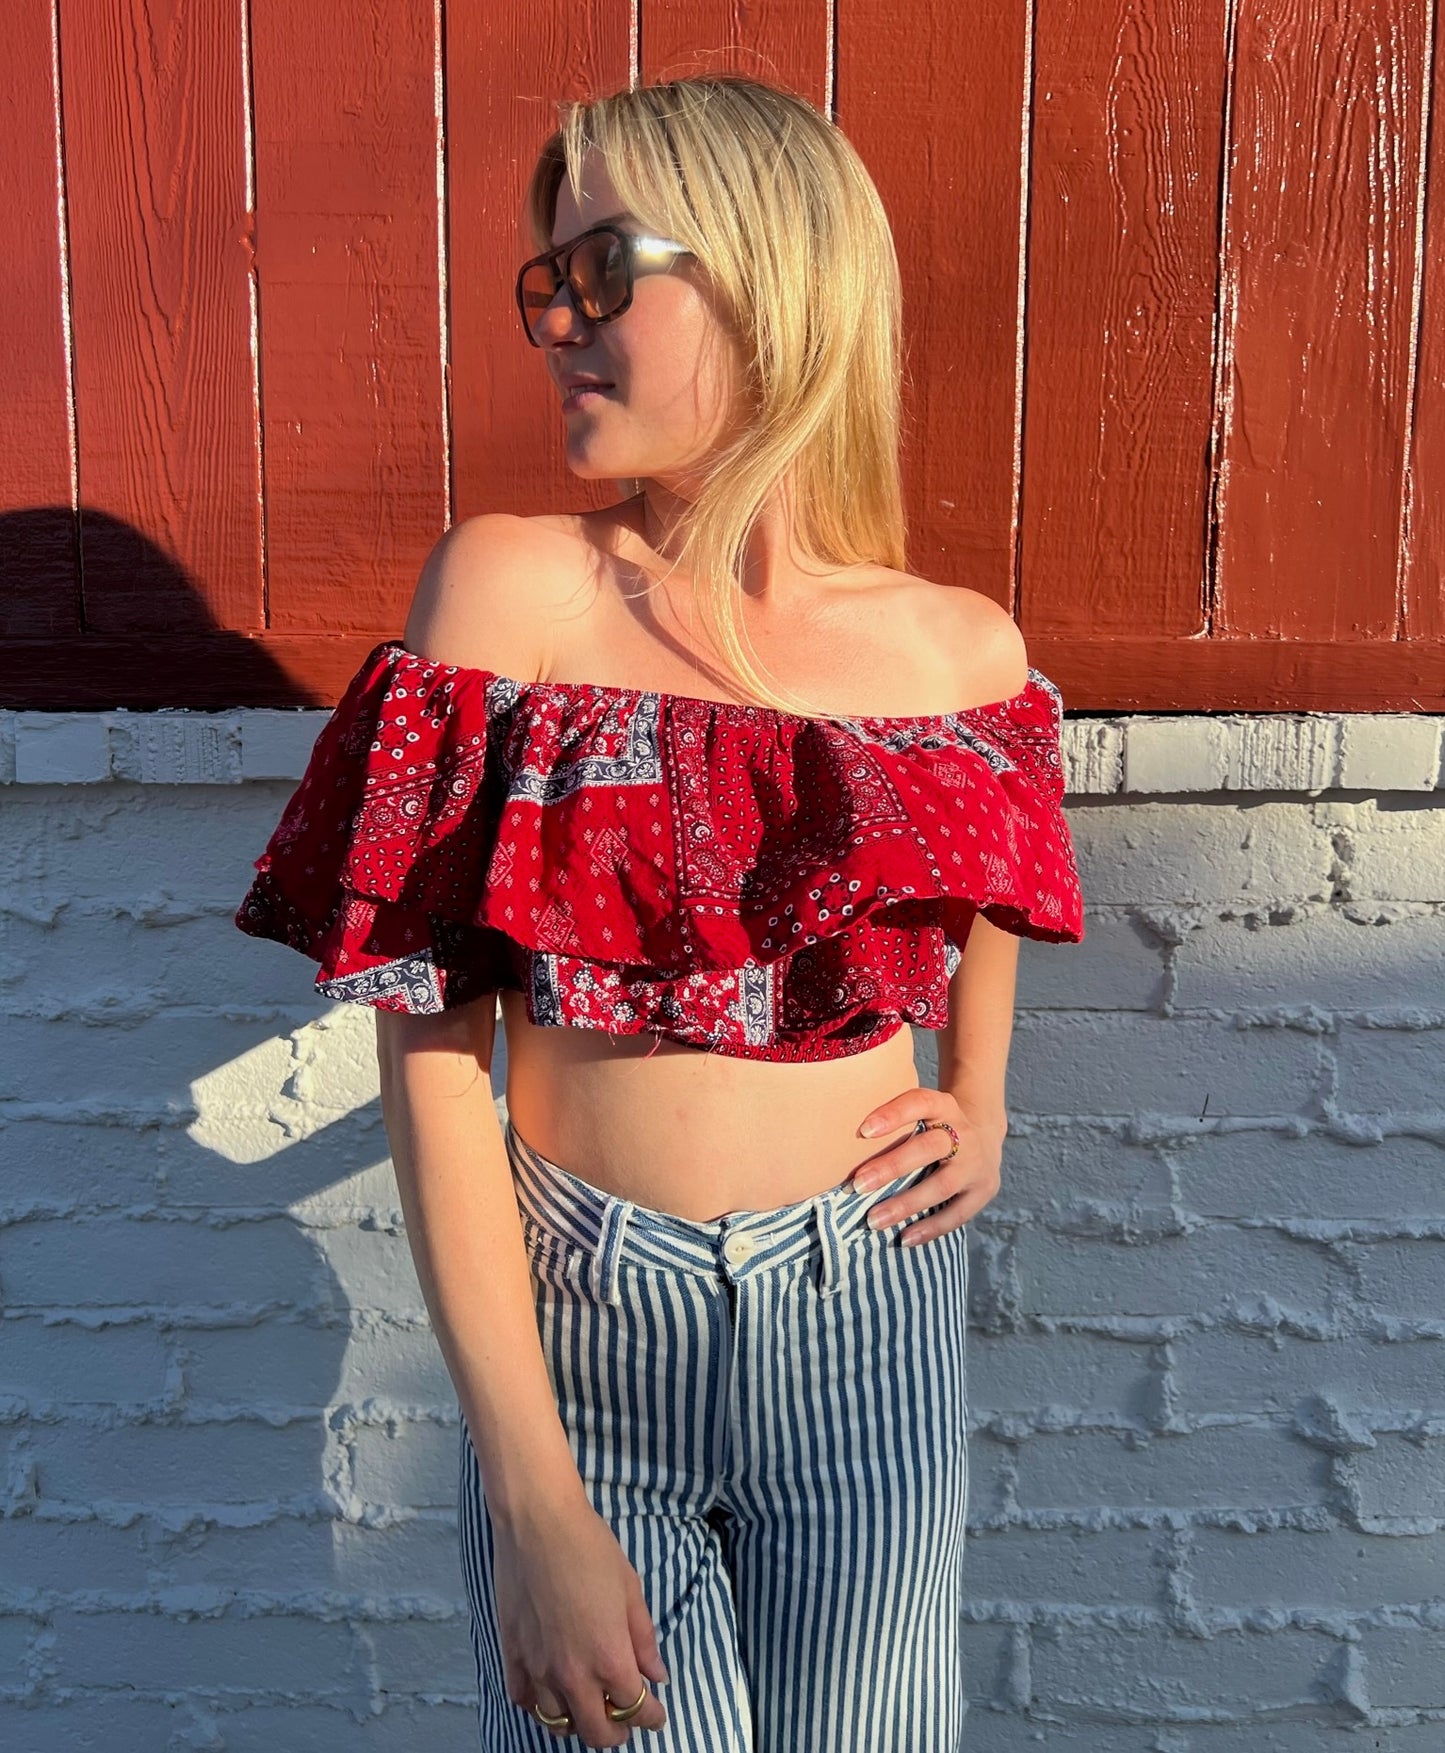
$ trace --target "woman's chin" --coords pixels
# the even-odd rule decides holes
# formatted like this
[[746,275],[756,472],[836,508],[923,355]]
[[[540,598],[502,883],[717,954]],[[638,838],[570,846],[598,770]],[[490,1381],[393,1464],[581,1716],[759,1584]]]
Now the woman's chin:
[[565,455],[568,468],[579,477],[620,479],[642,478],[643,472],[635,455],[625,454],[605,443],[589,442],[589,434],[569,430],[566,434]]
[[602,461],[598,461],[590,456],[574,456],[569,450],[566,461],[569,471],[576,477],[583,480],[601,480],[624,483],[632,478],[625,468]]

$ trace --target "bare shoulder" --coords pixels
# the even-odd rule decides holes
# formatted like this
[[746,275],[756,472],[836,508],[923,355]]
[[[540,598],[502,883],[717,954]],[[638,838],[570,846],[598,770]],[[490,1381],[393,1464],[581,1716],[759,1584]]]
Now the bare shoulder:
[[991,597],[971,587],[938,583],[912,574],[894,572],[890,575],[908,609],[908,617],[918,637],[937,653],[948,671],[943,692],[967,706],[973,704],[989,704],[1018,695],[1027,685],[1030,666],[1024,635],[1010,612]]
[[534,680],[546,673],[552,626],[565,591],[575,575],[576,544],[568,518],[488,512],[460,520],[439,539],[422,566],[402,637],[407,648],[435,661],[482,668],[521,680]]
[[981,704],[1013,698],[1027,687],[1030,665],[1024,636],[1013,615],[993,598],[965,586],[946,587],[953,602],[958,641],[955,647],[960,662],[960,679]]

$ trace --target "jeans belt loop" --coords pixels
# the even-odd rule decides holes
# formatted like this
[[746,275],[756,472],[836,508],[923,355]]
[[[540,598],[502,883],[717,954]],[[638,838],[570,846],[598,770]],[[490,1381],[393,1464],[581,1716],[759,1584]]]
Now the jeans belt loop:
[[820,1295],[834,1295],[843,1288],[842,1275],[844,1259],[844,1248],[835,1201],[825,1193],[814,1198],[820,1254],[818,1285]]
[[592,1289],[596,1300],[614,1305],[621,1305],[620,1279],[619,1270],[627,1223],[633,1208],[630,1202],[610,1196],[602,1215],[598,1242],[592,1261]]

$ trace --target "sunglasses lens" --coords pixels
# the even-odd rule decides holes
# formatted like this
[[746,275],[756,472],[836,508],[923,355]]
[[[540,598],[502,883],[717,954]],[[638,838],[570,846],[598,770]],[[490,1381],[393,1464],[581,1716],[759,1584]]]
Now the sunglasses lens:
[[535,338],[537,323],[556,297],[558,284],[549,265],[543,264],[530,267],[523,274],[521,280],[521,299],[528,331]]
[[593,321],[605,318],[620,308],[626,298],[627,288],[626,264],[622,245],[617,237],[608,233],[601,233],[583,241],[572,253],[569,264],[568,277],[583,315]]

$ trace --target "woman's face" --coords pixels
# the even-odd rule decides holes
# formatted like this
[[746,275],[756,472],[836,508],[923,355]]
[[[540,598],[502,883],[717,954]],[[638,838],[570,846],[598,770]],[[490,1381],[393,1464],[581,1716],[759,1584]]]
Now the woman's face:
[[[635,273],[633,300],[622,316],[600,324],[587,321],[561,291],[536,325],[537,337],[560,398],[566,398],[565,380],[573,374],[599,378],[612,387],[564,406],[568,466],[582,478],[647,477],[690,498],[702,480],[706,458],[734,431],[741,354],[696,261],[680,256],[668,270]],[[627,214],[598,155],[590,152],[583,161],[580,202],[575,201],[565,176],[558,193],[551,243],[557,247],[599,223],[620,218],[625,229],[648,234],[649,230]]]

